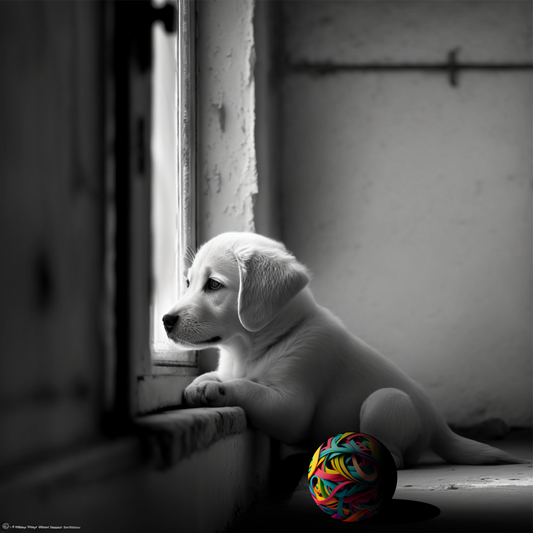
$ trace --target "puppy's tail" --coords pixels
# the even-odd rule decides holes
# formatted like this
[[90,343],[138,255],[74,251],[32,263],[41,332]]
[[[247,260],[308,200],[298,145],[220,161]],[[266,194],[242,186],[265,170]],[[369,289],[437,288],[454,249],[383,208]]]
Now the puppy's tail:
[[531,462],[525,459],[517,458],[499,449],[458,435],[451,430],[447,425],[444,420],[440,419],[437,423],[437,427],[432,442],[432,449],[441,457],[448,462],[455,464],[484,465],[511,464],[524,464]]

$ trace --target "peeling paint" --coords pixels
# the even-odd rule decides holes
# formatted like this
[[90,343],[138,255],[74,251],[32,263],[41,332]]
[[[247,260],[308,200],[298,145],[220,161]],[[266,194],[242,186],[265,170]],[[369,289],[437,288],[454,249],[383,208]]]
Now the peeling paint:
[[248,63],[247,84],[250,85],[254,80],[254,71],[256,60],[255,46],[252,44],[249,50],[248,57]]
[[204,241],[223,231],[255,231],[253,205],[258,192],[255,138],[255,83],[254,74],[256,58],[253,25],[255,2],[251,0],[223,2],[203,2],[198,4],[199,35],[206,36],[198,48],[199,78],[199,96],[198,100],[199,118],[199,175],[203,178],[199,188],[204,192],[199,207],[199,241]]
[[208,196],[213,193],[217,193],[217,194],[221,192],[222,177],[220,172],[215,165],[215,169],[213,175],[209,175],[209,174],[205,176],[205,183],[204,196]]
[[213,109],[214,108],[217,115],[218,120],[220,129],[223,134],[225,130],[226,111],[224,106],[221,102],[221,104],[212,104]]

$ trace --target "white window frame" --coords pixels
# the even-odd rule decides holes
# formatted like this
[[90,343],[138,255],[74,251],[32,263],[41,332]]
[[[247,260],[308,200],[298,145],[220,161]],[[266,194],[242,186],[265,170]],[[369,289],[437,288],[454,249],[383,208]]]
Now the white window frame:
[[[130,190],[130,282],[129,286],[130,354],[130,415],[135,416],[182,405],[183,389],[198,375],[197,353],[193,352],[184,354],[176,352],[154,353],[152,345],[152,317],[151,308],[153,281],[152,267],[151,170],[151,97],[152,75],[151,68],[145,71],[135,67],[134,60],[131,67],[130,140]],[[166,0],[175,6],[178,37],[178,108],[177,112],[178,136],[176,147],[180,147],[178,154],[178,215],[177,226],[178,258],[183,258],[187,249],[196,249],[196,199],[195,172],[196,168],[195,117],[195,5],[193,0]],[[139,159],[146,160],[147,164],[138,164]],[[178,288],[182,281],[178,274]]]
[[[193,13],[194,3],[189,0],[178,0],[178,9],[176,15],[178,21],[178,36],[173,35],[169,37],[177,40],[176,55],[173,59],[177,62],[176,95],[176,129],[177,137],[174,141],[177,166],[175,170],[176,212],[169,217],[175,224],[175,246],[169,250],[168,262],[174,264],[175,286],[171,290],[165,289],[166,292],[174,293],[168,308],[156,307],[157,315],[151,312],[151,330],[152,364],[156,366],[159,373],[172,373],[170,368],[184,366],[196,367],[198,358],[196,351],[192,350],[186,352],[178,350],[172,342],[156,344],[156,335],[154,330],[158,328],[158,337],[165,336],[161,320],[164,313],[168,312],[185,291],[185,260],[196,248],[196,177],[195,93],[194,20]],[[158,297],[154,290],[153,298]]]

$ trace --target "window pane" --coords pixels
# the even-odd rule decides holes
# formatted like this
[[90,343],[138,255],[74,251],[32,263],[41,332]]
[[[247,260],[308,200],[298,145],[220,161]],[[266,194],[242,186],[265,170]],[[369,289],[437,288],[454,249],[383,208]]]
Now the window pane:
[[193,29],[190,0],[178,0],[179,9],[176,34],[166,34],[161,24],[154,25],[153,34],[154,59],[153,64],[152,109],[153,120],[152,129],[152,242],[153,288],[151,315],[152,347],[152,362],[158,366],[178,365],[195,366],[197,361],[195,351],[182,352],[167,338],[162,322],[162,316],[174,306],[184,290],[183,259],[189,249],[194,247],[195,210],[194,177],[194,108],[193,101],[194,74]]
[[153,349],[159,351],[175,350],[167,337],[162,322],[162,317],[176,303],[178,296],[177,277],[178,224],[177,179],[177,120],[178,116],[177,97],[177,35],[165,33],[161,24],[155,24],[153,31],[154,57],[153,70],[152,105],[153,120],[152,129],[152,244],[153,266],[152,337]]

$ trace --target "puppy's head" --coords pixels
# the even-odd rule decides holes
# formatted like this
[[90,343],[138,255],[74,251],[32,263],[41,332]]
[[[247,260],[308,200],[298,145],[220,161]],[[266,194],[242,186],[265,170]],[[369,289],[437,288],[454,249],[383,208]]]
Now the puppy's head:
[[168,337],[181,347],[187,349],[200,349],[223,344],[236,336],[263,329],[309,282],[309,275],[305,267],[296,261],[281,243],[253,233],[224,233],[212,239],[200,248],[187,275],[187,288],[185,294],[174,308],[162,318]]

